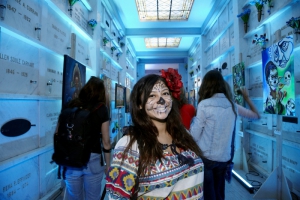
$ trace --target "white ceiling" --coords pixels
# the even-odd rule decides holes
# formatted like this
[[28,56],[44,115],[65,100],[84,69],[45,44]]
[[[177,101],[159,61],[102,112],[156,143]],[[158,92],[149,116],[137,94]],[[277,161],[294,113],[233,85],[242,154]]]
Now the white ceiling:
[[[124,33],[133,47],[136,57],[140,60],[145,60],[149,63],[158,63],[162,61],[173,63],[172,60],[176,59],[176,63],[180,59],[186,59],[197,44],[199,38],[203,32],[203,27],[208,26],[217,11],[221,9],[227,0],[194,0],[193,6],[188,21],[170,21],[140,22],[136,5],[134,0],[108,0],[114,11],[124,30]],[[178,48],[155,48],[147,49],[144,40],[145,37],[182,37],[181,42]]]

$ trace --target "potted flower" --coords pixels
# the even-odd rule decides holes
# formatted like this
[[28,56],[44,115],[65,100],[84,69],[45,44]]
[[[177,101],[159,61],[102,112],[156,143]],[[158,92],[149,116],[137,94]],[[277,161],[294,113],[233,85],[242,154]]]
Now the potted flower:
[[190,71],[189,73],[191,77],[194,75],[194,71]]
[[119,59],[122,54],[122,53],[118,52],[116,55],[118,61]]
[[122,49],[125,45],[125,43],[124,42],[120,42],[120,46]]
[[106,45],[109,41],[105,36],[103,39],[103,46],[107,46]]
[[264,51],[266,42],[268,42],[268,39],[266,37],[266,33],[263,33],[265,34],[259,36],[259,38],[257,34],[255,34],[255,39],[253,39],[252,43],[258,45],[260,45]]
[[97,22],[95,19],[90,19],[88,22],[88,24],[91,28],[92,29],[92,33],[93,33],[95,26],[96,28]]
[[288,26],[292,27],[294,29],[294,33],[296,34],[300,34],[300,17],[294,18],[293,16],[290,20],[289,18],[289,21],[286,22]]
[[244,23],[244,30],[246,34],[247,32],[247,30],[249,18],[251,11],[249,8],[244,10],[243,11],[243,12],[238,15],[237,16],[237,17],[242,19]]
[[271,14],[271,8],[274,7],[273,2],[275,1],[271,0],[263,0],[263,3],[267,5],[269,9],[268,10],[267,12],[270,14]]
[[262,11],[264,3],[263,4],[263,0],[255,0],[248,3],[251,5],[255,5],[256,9],[257,7],[258,15],[258,22],[262,21],[261,20]]
[[113,53],[116,49],[116,47],[112,46],[111,49],[111,54],[113,54]]

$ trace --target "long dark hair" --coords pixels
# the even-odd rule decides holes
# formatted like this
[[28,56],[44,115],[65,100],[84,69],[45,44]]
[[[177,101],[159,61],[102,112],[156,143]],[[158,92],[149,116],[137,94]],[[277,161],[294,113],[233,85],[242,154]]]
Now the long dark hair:
[[91,77],[89,80],[83,87],[80,91],[78,97],[78,98],[73,99],[68,105],[68,107],[83,107],[90,110],[96,105],[100,103],[100,102],[106,104],[106,100],[104,83],[102,79],[92,76]]
[[232,96],[227,89],[225,81],[223,78],[223,77],[219,71],[215,70],[210,70],[212,71],[207,72],[203,78],[202,81],[198,94],[199,96],[198,105],[202,100],[210,98],[215,94],[218,93],[223,93],[232,105],[232,109],[235,115],[237,115],[237,112],[236,114],[234,103],[232,99]]
[[[161,144],[157,141],[158,131],[156,127],[150,118],[147,114],[145,110],[145,106],[148,98],[154,86],[158,81],[162,81],[167,86],[165,79],[158,75],[150,74],[140,79],[134,86],[130,96],[130,100],[131,104],[130,109],[132,120],[134,126],[129,130],[130,140],[128,145],[125,150],[125,156],[129,150],[134,142],[137,141],[139,148],[140,155],[139,160],[139,166],[138,175],[144,175],[144,171],[148,168],[159,159],[163,158],[163,152]],[[201,154],[200,149],[192,137],[187,131],[182,124],[179,111],[178,106],[175,101],[173,101],[172,108],[166,120],[166,126],[167,130],[172,137],[173,141],[177,147],[181,148],[185,150],[189,149],[195,152],[199,157]]]

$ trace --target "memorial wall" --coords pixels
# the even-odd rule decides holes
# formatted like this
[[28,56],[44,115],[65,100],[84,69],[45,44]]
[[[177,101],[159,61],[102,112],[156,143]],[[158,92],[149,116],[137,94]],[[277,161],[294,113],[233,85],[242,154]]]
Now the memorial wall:
[[[241,86],[245,86],[248,90],[249,96],[258,110],[261,118],[257,120],[250,120],[239,117],[237,123],[237,132],[235,140],[235,169],[243,176],[248,173],[248,169],[256,170],[265,181],[280,164],[290,192],[300,196],[300,162],[299,158],[300,142],[300,126],[298,121],[300,100],[300,37],[299,30],[293,28],[286,23],[293,18],[299,18],[300,2],[289,0],[280,1],[274,0],[270,4],[264,3],[261,13],[251,1],[230,0],[221,13],[216,19],[211,19],[204,28],[204,34],[200,37],[201,45],[197,48],[196,52],[189,60],[188,72],[193,74],[188,78],[189,85],[188,90],[193,91],[195,102],[198,98],[197,94],[200,85],[194,85],[210,70],[217,70],[221,72],[224,78],[231,86],[233,93]],[[270,99],[270,91],[273,86],[269,84],[266,72],[267,61],[272,61],[277,67],[278,75],[273,78],[278,78],[276,89],[277,98]],[[270,101],[275,102],[281,102],[283,110],[281,111],[274,107],[274,114],[269,109]],[[244,76],[235,68],[240,65],[244,65]],[[249,13],[247,23],[243,21],[241,15]],[[242,96],[237,96],[236,103],[241,100]],[[277,142],[280,142],[279,148]]]
[[[57,179],[57,165],[51,162],[53,150],[53,137],[62,105],[62,93],[64,69],[64,55],[68,55],[86,68],[86,81],[92,76],[100,77],[104,73],[110,80],[125,86],[125,78],[131,77],[127,84],[133,86],[136,62],[133,53],[126,41],[126,37],[122,36],[122,41],[125,45],[121,48],[117,42],[117,37],[113,39],[113,32],[121,37],[116,26],[118,22],[111,19],[111,10],[107,9],[104,1],[94,1],[88,2],[61,0],[7,0],[4,15],[0,22],[0,124],[1,128],[0,139],[0,199],[46,199],[61,187],[61,180]],[[111,129],[115,128],[115,121],[122,127],[125,123],[126,115],[124,109],[116,109],[110,105],[114,105],[114,97],[108,103],[112,117]],[[115,44],[121,52],[123,48],[124,53],[117,58],[115,54],[111,55],[110,48]],[[102,41],[105,36],[109,38],[108,48],[103,47]],[[111,134],[112,141],[116,141],[116,135],[120,134],[118,130]],[[91,26],[89,20],[95,19],[97,26]],[[115,28],[104,28],[107,23]],[[114,83],[109,93],[114,94]],[[120,118],[120,114],[125,116]]]

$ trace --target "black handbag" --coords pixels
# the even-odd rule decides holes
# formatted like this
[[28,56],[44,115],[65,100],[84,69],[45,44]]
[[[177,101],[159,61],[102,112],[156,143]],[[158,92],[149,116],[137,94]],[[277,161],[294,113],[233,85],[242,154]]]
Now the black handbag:
[[236,130],[235,132],[236,126],[236,120],[235,118],[235,123],[233,132],[232,136],[231,149],[231,159],[228,161],[225,174],[225,180],[229,183],[231,182],[232,174],[232,170],[234,166],[234,163],[232,162],[234,155],[234,146],[235,134]]

